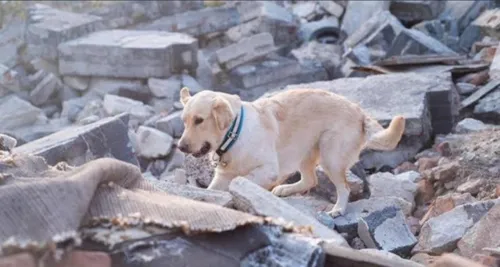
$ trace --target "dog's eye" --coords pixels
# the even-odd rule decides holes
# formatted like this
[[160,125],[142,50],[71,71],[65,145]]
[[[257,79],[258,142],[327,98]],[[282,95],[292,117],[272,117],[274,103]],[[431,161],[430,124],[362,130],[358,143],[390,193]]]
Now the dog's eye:
[[201,124],[204,120],[201,118],[195,118],[194,123],[196,125],[197,125]]

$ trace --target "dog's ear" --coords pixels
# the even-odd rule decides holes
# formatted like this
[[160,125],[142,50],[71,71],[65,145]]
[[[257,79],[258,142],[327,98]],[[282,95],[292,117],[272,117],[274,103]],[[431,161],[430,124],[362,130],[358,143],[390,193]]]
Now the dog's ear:
[[217,125],[219,129],[219,130],[223,130],[227,128],[231,123],[233,119],[233,112],[231,108],[230,104],[226,99],[219,97],[215,97],[213,103],[212,108],[213,108],[212,112]]
[[183,87],[180,92],[180,102],[185,106],[188,101],[191,97],[189,90],[187,87]]

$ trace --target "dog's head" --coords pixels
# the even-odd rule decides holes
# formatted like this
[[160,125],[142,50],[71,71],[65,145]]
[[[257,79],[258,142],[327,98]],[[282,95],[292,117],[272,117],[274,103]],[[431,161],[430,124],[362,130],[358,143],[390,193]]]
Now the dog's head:
[[181,116],[185,126],[184,131],[179,141],[178,146],[181,151],[185,153],[191,154],[196,157],[200,157],[216,149],[222,142],[225,135],[235,116],[235,110],[240,104],[240,100],[239,96],[216,92],[208,90],[202,91],[193,96],[190,95],[188,88],[185,87],[180,90],[180,102],[183,104],[184,108]]

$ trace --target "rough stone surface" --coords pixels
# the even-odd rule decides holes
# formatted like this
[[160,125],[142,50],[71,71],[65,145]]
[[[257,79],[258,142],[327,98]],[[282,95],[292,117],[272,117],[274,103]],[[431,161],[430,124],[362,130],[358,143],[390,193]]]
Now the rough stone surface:
[[390,11],[399,19],[403,21],[408,21],[412,22],[415,21],[430,20],[435,18],[440,15],[445,8],[446,2],[444,1],[439,1],[425,0],[413,1],[397,0],[391,2],[390,7]]
[[216,32],[222,32],[232,27],[237,25],[241,22],[240,15],[236,7],[218,7],[214,8],[205,8],[200,10],[190,11],[170,16],[163,17],[152,22],[138,27],[135,29],[142,30],[166,31],[173,32],[179,32],[198,37],[204,35]]
[[220,49],[216,51],[216,55],[218,63],[222,65],[224,69],[230,70],[236,67],[244,64],[264,56],[275,50],[273,37],[270,33],[264,32],[248,37],[242,39],[237,43],[231,45]]
[[297,61],[282,57],[273,57],[253,64],[242,65],[234,69],[231,73],[230,77],[232,84],[240,88],[248,89],[277,81],[292,76],[297,75],[301,72],[301,68]]
[[275,45],[280,46],[286,46],[296,41],[296,37],[298,26],[298,19],[290,11],[274,2],[270,1],[244,1],[237,7],[241,16],[241,20],[246,22],[227,30],[225,35],[233,42],[238,42],[257,33],[261,33],[266,32],[270,33],[273,37]]
[[341,77],[340,69],[342,52],[341,46],[337,45],[327,44],[321,43],[314,41],[309,42],[300,47],[291,51],[291,55],[298,60],[301,65],[316,65],[321,66],[328,72],[328,77],[332,79]]
[[89,77],[69,76],[64,76],[63,79],[64,84],[65,84],[71,87],[80,91],[83,91],[87,90],[89,85],[90,79]]
[[385,197],[390,196],[399,197],[406,200],[414,205],[415,203],[414,199],[417,191],[417,186],[414,182],[407,179],[402,179],[390,173],[386,172],[381,172],[372,175],[368,177],[371,193],[371,197]]
[[17,144],[17,140],[14,138],[10,136],[4,134],[0,134],[0,150],[5,151],[11,151]]
[[463,237],[458,243],[458,247],[461,255],[469,258],[473,256],[477,253],[481,253],[483,248],[487,247],[492,248],[500,246],[500,232],[496,230],[500,222],[500,204],[497,204],[487,212],[473,227],[469,229]]
[[349,239],[354,238],[357,234],[357,229],[359,220],[363,217],[369,215],[369,214],[378,210],[381,210],[387,207],[396,207],[400,208],[403,212],[406,217],[411,213],[412,209],[412,205],[407,201],[403,199],[396,197],[391,196],[389,197],[372,197],[368,199],[364,199],[353,202],[348,203],[345,215],[334,218],[335,228],[339,232],[347,234]]
[[181,87],[181,80],[177,76],[173,76],[167,79],[149,78],[147,83],[150,90],[152,94],[156,97],[162,98],[166,98],[169,100],[173,101],[176,94],[180,91]]
[[404,215],[397,207],[387,207],[385,208],[374,212],[360,220],[358,224],[358,234],[368,248],[375,248],[394,253],[401,256],[407,256],[417,241],[416,237],[411,233],[410,229],[406,223]]
[[175,138],[180,138],[184,130],[184,124],[181,118],[182,111],[177,111],[165,117],[160,119],[155,123],[155,127],[159,130],[160,130]]
[[[279,267],[292,266],[303,266],[320,267],[325,265],[325,254],[321,248],[309,240],[298,235],[284,233],[275,227],[253,225],[248,227],[239,227],[234,230],[213,234],[202,233],[195,235],[186,235],[177,233],[157,235],[126,243],[117,247],[112,262],[118,266],[143,265],[158,267],[164,266],[166,262],[173,267],[190,266],[194,267],[213,266],[275,266]],[[140,251],[133,248],[140,244]],[[183,248],[179,250],[171,248]]]
[[48,101],[51,96],[55,93],[60,85],[60,81],[54,74],[50,73],[48,73],[37,85],[30,93],[30,99],[33,104],[38,106]]
[[41,57],[50,60],[56,60],[58,56],[58,45],[71,40],[105,28],[103,24],[102,18],[93,15],[73,13],[52,8],[46,5],[36,4],[29,10],[29,22],[26,33],[26,40],[29,45],[30,53],[34,56]]
[[360,27],[363,22],[367,20],[379,11],[389,9],[390,2],[384,1],[349,1],[342,22],[341,29],[350,35],[356,31]]
[[107,94],[104,98],[103,106],[107,114],[111,115],[111,116],[126,112],[130,113],[132,119],[136,119],[143,123],[146,120],[154,114],[154,112],[152,108],[138,101],[123,97]]
[[491,201],[484,201],[458,206],[451,210],[429,220],[423,225],[419,237],[418,244],[414,247],[413,252],[443,253],[452,251],[457,247],[457,243],[473,225],[479,221],[494,205],[498,203],[498,199]]
[[477,201],[470,193],[464,194],[456,193],[452,193],[441,196],[438,196],[435,200],[433,204],[428,211],[424,216],[421,223],[425,223],[429,219],[438,216],[453,209],[458,206],[465,204],[469,204]]
[[139,126],[137,133],[137,139],[139,151],[138,152],[140,156],[147,158],[156,158],[163,157],[167,156],[170,152],[172,147],[173,138],[169,135],[163,132],[156,129],[145,126]]
[[121,90],[134,91],[140,91],[142,86],[142,81],[135,79],[121,79],[105,77],[91,77],[89,82],[89,86],[88,91],[95,93],[102,97],[103,97],[107,94],[111,94],[120,95]]
[[464,183],[460,185],[456,188],[457,192],[464,193],[469,193],[473,195],[477,195],[480,191],[481,187],[486,184],[486,181],[480,178],[475,179],[469,180]]
[[312,217],[307,216],[287,203],[283,200],[273,195],[271,192],[267,191],[256,184],[242,177],[238,177],[231,181],[229,188],[229,190],[234,197],[235,206],[240,210],[253,213],[264,216],[279,217],[291,221],[300,226],[304,226],[309,225],[313,227],[313,234],[317,236],[331,241],[340,245],[348,246],[344,238],[339,234],[320,223]]
[[352,34],[348,37],[343,44],[346,52],[345,56],[357,64],[369,64],[377,60],[385,58],[386,55],[396,37],[406,28],[401,23],[401,22],[388,11],[380,11],[366,21]]
[[413,29],[405,29],[396,37],[391,47],[388,52],[387,56],[407,55],[411,54],[415,55],[416,54],[420,55],[425,54],[435,54],[454,55],[458,54],[437,40],[431,37],[420,31]]
[[32,154],[44,157],[49,165],[54,165],[62,161],[64,161],[73,166],[79,166],[91,160],[104,157],[112,157],[138,166],[138,162],[132,151],[132,147],[128,135],[128,115],[113,116],[88,125],[77,127],[71,127],[34,141],[14,148],[14,153]]
[[496,121],[500,121],[500,90],[496,89],[496,90],[490,93],[478,101],[477,105],[474,108],[474,114],[479,118],[496,122]]
[[154,31],[109,30],[94,33],[59,45],[59,72],[63,75],[96,76],[103,76],[121,78],[134,78],[167,77],[174,73],[179,73],[184,69],[195,71],[197,67],[197,54],[198,44],[196,39],[185,34]]
[[460,133],[467,133],[480,131],[489,128],[481,121],[470,118],[466,118],[461,121],[457,124],[455,128],[455,132]]
[[0,115],[0,130],[4,131],[31,125],[37,121],[39,116],[42,112],[42,110],[32,105],[28,102],[14,95],[0,98],[0,109],[2,112]]

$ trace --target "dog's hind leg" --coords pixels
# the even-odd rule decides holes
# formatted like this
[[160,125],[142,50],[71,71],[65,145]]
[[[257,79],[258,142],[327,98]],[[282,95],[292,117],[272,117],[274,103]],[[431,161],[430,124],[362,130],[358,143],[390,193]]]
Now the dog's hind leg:
[[320,139],[320,164],[336,188],[337,198],[336,204],[328,214],[334,217],[345,214],[345,212],[349,198],[350,190],[347,180],[346,172],[357,160],[361,147],[356,137],[352,135],[343,135],[332,131],[328,132],[325,132]]
[[300,170],[301,178],[298,182],[291,184],[277,185],[271,192],[277,196],[283,197],[298,193],[302,193],[308,191],[314,187],[318,184],[318,179],[316,175],[315,170],[319,157],[319,150],[316,146],[302,162],[300,166]]

